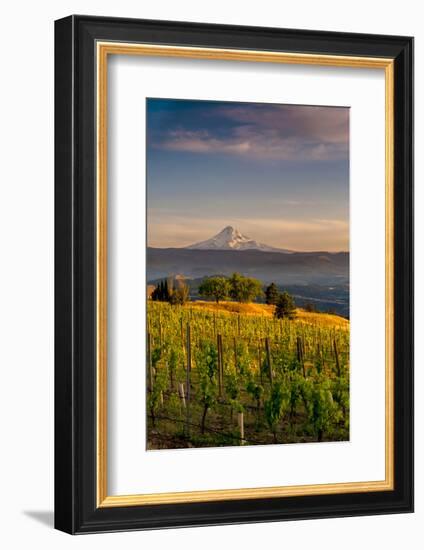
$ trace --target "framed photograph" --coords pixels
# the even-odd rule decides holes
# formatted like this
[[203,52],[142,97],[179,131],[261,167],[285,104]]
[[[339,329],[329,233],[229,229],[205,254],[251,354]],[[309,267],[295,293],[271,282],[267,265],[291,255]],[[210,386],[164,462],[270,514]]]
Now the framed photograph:
[[405,512],[413,511],[413,116],[413,38],[404,37],[72,16],[55,23],[55,527],[72,534],[80,533]]

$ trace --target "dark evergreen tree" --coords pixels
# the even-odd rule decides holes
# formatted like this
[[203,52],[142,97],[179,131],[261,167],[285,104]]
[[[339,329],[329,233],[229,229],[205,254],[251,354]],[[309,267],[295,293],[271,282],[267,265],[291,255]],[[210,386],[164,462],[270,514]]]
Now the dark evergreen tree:
[[303,305],[303,309],[307,312],[312,313],[317,313],[318,311],[317,307],[313,303],[309,302],[307,302]]
[[160,301],[160,284],[158,284],[154,289],[151,295],[151,299],[154,301]]
[[275,283],[273,281],[271,284],[266,287],[265,294],[265,298],[266,304],[271,305],[275,305],[277,302],[279,295],[278,289]]
[[293,297],[287,292],[283,292],[283,293],[279,295],[276,306],[274,314],[276,318],[281,319],[285,318],[292,319],[295,317],[295,302]]
[[164,301],[169,301],[169,291],[168,280],[166,279],[164,283]]
[[156,286],[151,295],[151,299],[154,301],[169,301],[169,295],[168,284],[167,280],[163,281],[162,279]]

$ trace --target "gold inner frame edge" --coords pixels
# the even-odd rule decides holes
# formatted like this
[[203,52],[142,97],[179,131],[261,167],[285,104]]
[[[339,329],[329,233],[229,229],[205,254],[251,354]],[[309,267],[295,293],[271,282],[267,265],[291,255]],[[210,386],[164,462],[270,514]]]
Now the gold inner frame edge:
[[[97,41],[96,46],[97,82],[96,98],[97,102],[97,175],[96,179],[97,195],[96,213],[97,251],[96,259],[97,275],[97,305],[96,309],[97,331],[96,347],[97,407],[96,437],[97,507],[138,506],[152,504],[165,504],[280,497],[386,491],[394,489],[394,300],[394,123],[394,60],[389,58],[378,58],[227,49],[169,46],[145,44]],[[385,341],[385,480],[371,481],[234,489],[122,495],[109,496],[107,492],[107,67],[108,55],[130,55],[257,62],[379,69],[384,69],[385,73],[385,279],[386,286]]]

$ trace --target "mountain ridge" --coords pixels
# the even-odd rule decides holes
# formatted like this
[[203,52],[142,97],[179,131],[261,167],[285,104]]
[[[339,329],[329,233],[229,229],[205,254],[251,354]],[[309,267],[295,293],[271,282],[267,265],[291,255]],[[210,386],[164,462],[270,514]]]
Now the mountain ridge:
[[270,282],[285,284],[297,284],[317,282],[328,283],[337,283],[347,282],[349,277],[349,253],[345,252],[330,253],[324,252],[299,252],[288,254],[283,254],[279,252],[266,252],[252,249],[246,250],[221,250],[178,248],[169,248],[165,249],[148,247],[147,252],[147,276],[148,280],[164,277],[177,273],[189,278],[206,276],[218,273],[229,275],[236,271],[260,279],[265,283]]

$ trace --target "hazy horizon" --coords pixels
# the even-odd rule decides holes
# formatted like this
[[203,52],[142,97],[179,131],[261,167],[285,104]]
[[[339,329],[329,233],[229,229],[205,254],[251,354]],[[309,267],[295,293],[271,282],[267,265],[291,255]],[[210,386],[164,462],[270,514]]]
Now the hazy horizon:
[[250,238],[273,247],[302,251],[349,251],[349,109],[344,107],[325,107],[183,100],[147,99],[147,195],[148,245],[155,248],[180,248],[211,238],[228,226],[232,226]]

